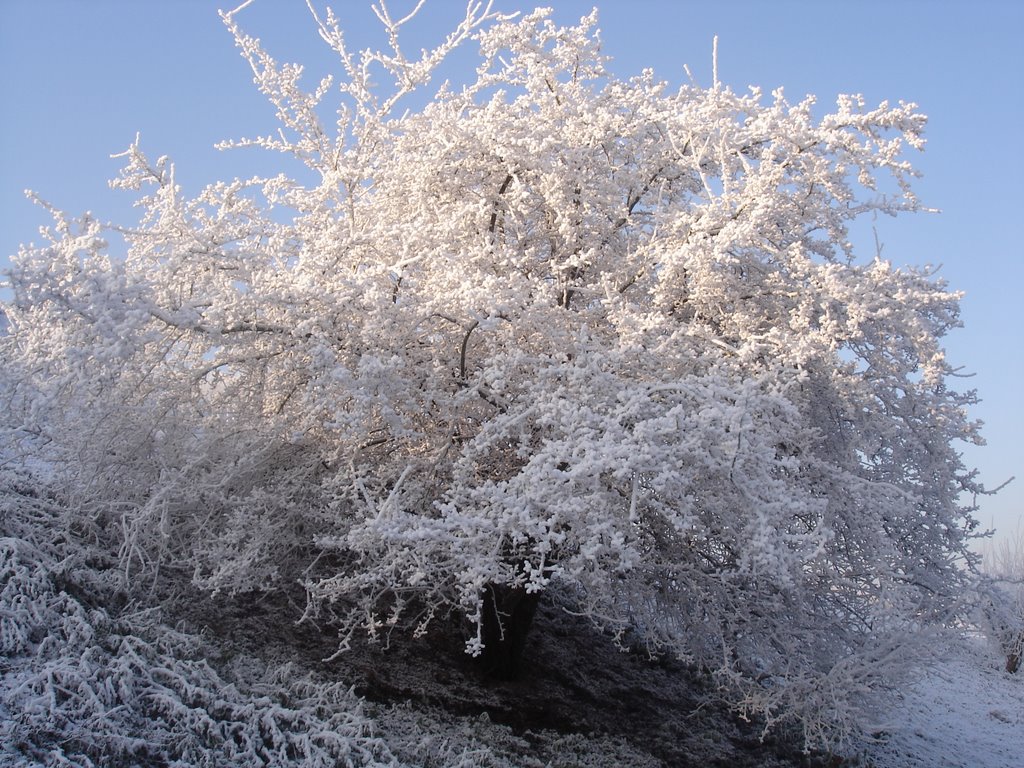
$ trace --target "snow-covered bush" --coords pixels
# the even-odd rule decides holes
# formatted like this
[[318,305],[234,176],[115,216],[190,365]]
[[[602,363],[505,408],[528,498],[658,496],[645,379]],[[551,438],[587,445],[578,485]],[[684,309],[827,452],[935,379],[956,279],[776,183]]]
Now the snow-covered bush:
[[[905,148],[921,149],[925,119],[910,103],[867,108],[860,96],[839,96],[835,110],[817,117],[813,99],[790,104],[781,91],[737,93],[720,83],[672,90],[649,71],[625,81],[609,72],[592,17],[558,28],[543,10],[512,19],[470,3],[465,20],[442,45],[410,60],[399,46],[400,22],[378,7],[390,49],[349,51],[334,14],[314,18],[322,37],[339,54],[340,78],[303,91],[300,66],[279,64],[226,13],[224,20],[283,124],[278,136],[242,141],[295,156],[308,167],[310,182],[280,176],[213,183],[194,199],[183,196],[167,158],[150,161],[136,142],[116,185],[139,194],[143,220],[123,233],[126,249],[110,249],[100,223],[55,212],[48,244],[20,252],[11,271],[10,334],[2,338],[6,451],[44,464],[69,511],[68,528],[117,552],[127,583],[178,573],[214,591],[272,590],[301,578],[310,592],[310,611],[328,615],[343,634],[425,630],[436,616],[453,611],[469,618],[468,651],[516,654],[538,594],[554,589],[578,596],[577,611],[708,670],[728,701],[771,722],[797,718],[812,743],[858,725],[857,696],[896,678],[930,633],[959,611],[973,519],[960,494],[979,490],[954,443],[978,438],[964,411],[974,395],[952,390],[941,337],[958,324],[958,300],[929,269],[903,269],[853,252],[847,226],[859,217],[919,210]],[[449,52],[473,35],[481,51],[477,73],[422,104],[410,99]],[[332,126],[324,115],[328,97],[339,99]]]
[[[37,543],[14,534],[44,534],[61,529],[54,508],[5,484],[0,490],[0,671],[0,762],[21,765],[72,766],[324,766],[396,766],[383,742],[372,733],[372,721],[362,714],[362,705],[343,683],[324,684],[296,674],[289,668],[263,669],[261,690],[244,690],[222,678],[206,661],[200,640],[159,623],[152,611],[112,617],[103,607],[92,607],[67,591],[67,565],[54,543]],[[86,587],[83,596],[101,599],[102,594]]]
[[999,647],[1006,656],[1006,670],[1011,673],[1017,672],[1024,657],[1024,527],[1018,525],[1017,530],[988,543],[983,552],[983,569],[987,578],[983,584],[979,621],[982,629]]

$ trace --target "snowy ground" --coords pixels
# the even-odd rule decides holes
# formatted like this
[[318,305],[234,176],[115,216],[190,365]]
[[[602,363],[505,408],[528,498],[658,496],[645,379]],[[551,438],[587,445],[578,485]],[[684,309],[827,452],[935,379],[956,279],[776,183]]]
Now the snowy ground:
[[900,702],[886,717],[893,727],[888,743],[871,751],[865,756],[870,764],[884,768],[1019,768],[1024,765],[1024,673],[1009,675],[1004,669],[1005,660],[981,639],[966,640],[959,656],[953,662],[930,673],[902,696]]
[[540,606],[528,648],[530,661],[522,678],[502,685],[482,681],[456,641],[440,632],[391,649],[366,644],[330,662],[337,639],[308,625],[295,625],[288,600],[194,597],[185,592],[163,611],[125,604],[102,561],[60,552],[51,534],[59,508],[38,497],[10,491],[6,506],[0,493],[0,766],[231,766],[355,765],[379,768],[650,768],[695,765],[772,768],[845,765],[860,768],[1024,768],[1024,671],[1013,676],[1004,671],[1005,660],[982,638],[963,639],[945,665],[937,666],[877,717],[885,726],[886,739],[838,764],[828,755],[803,756],[797,746],[776,737],[762,743],[758,724],[747,724],[696,699],[695,680],[674,662],[621,653],[587,622],[545,602]]

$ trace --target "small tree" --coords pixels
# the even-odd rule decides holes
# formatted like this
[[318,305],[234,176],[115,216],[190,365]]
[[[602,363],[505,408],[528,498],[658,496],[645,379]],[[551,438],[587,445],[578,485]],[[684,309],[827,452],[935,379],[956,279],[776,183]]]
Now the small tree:
[[[919,210],[904,148],[921,149],[925,118],[908,103],[867,109],[859,96],[840,96],[835,112],[816,119],[813,100],[689,85],[673,91],[650,72],[622,81],[607,70],[592,16],[562,29],[542,10],[514,19],[471,4],[456,31],[438,48],[409,59],[398,43],[401,21],[378,7],[390,50],[350,52],[332,12],[314,22],[339,58],[341,79],[302,91],[299,66],[278,64],[236,25],[237,10],[222,17],[283,124],[278,136],[244,141],[297,157],[314,175],[305,185],[284,175],[212,184],[193,200],[182,195],[167,159],[152,162],[133,144],[117,186],[140,193],[141,224],[121,231],[128,247],[112,256],[99,222],[57,214],[47,245],[21,251],[11,274],[11,334],[3,339],[7,449],[40,460],[73,504],[75,531],[116,545],[127,579],[179,571],[211,591],[271,590],[302,579],[316,608],[332,611],[345,643],[354,631],[424,630],[441,612],[462,612],[473,628],[466,650],[493,653],[497,671],[513,672],[537,596],[554,588],[597,623],[707,668],[731,703],[768,718],[801,717],[809,741],[830,739],[855,721],[856,692],[884,684],[928,626],[944,623],[958,607],[973,520],[960,494],[980,490],[953,445],[979,439],[965,412],[974,394],[953,391],[940,339],[958,324],[958,300],[933,273],[855,256],[846,227],[859,216]],[[396,111],[454,48],[475,34],[482,56],[474,79],[444,88],[422,108]],[[321,104],[331,94],[341,98],[333,127],[324,122]]]
[[1012,674],[1019,670],[1024,650],[1024,528],[1019,523],[1017,528],[997,542],[989,542],[983,553],[983,570],[986,577],[982,587],[979,621],[983,630],[994,642],[1006,656],[1005,670]]

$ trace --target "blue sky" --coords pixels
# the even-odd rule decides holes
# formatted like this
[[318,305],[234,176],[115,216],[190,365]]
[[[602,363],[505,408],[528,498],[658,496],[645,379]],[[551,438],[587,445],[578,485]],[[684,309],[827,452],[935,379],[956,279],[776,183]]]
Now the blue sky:
[[[735,89],[784,87],[791,101],[812,93],[828,108],[838,93],[863,93],[869,102],[912,100],[930,117],[927,152],[912,159],[925,175],[916,188],[924,203],[943,211],[875,222],[885,257],[898,264],[940,264],[950,287],[965,291],[962,328],[948,340],[949,359],[975,375],[961,384],[978,389],[984,401],[973,414],[986,422],[987,447],[964,451],[990,488],[1018,476],[999,496],[981,499],[981,523],[1012,530],[1024,515],[1024,410],[1021,393],[1024,379],[1024,248],[1018,229],[1024,219],[1024,155],[1018,146],[1024,127],[1024,3],[1017,0],[767,0],[763,2],[666,0],[547,0],[559,22],[571,23],[598,4],[604,46],[616,73],[627,77],[648,66],[675,85],[685,80],[684,63],[702,85],[711,82],[711,39],[719,35],[719,80]],[[89,210],[103,220],[133,221],[129,195],[110,191],[106,183],[120,167],[109,155],[124,150],[140,132],[144,152],[169,156],[177,164],[177,179],[190,193],[215,180],[292,169],[284,159],[255,150],[215,151],[219,140],[270,133],[275,129],[273,110],[251,85],[251,75],[216,13],[235,4],[224,0],[0,0],[0,258],[0,269],[20,243],[37,239],[46,214],[26,201],[21,191],[27,188],[74,214]],[[278,59],[305,62],[311,81],[330,70],[333,58],[316,35],[303,0],[258,0],[238,18]],[[440,40],[465,9],[462,0],[429,0],[414,29],[417,46]],[[380,43],[368,0],[337,0],[334,5],[354,45]],[[496,0],[500,11],[529,10],[537,3]],[[395,15],[412,6],[411,0],[391,0]],[[860,252],[870,258],[874,244],[866,237]]]

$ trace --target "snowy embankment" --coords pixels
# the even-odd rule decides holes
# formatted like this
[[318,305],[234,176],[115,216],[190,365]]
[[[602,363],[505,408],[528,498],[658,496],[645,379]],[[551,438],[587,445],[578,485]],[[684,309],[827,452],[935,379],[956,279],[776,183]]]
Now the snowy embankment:
[[1018,768],[1024,764],[1024,674],[1008,674],[1004,669],[1005,661],[982,638],[970,638],[965,641],[951,661],[930,671],[899,697],[898,703],[886,714],[890,729],[886,743],[867,752],[869,761],[880,768]]
[[[158,610],[123,603],[105,567],[52,536],[60,509],[31,493],[8,487],[0,507],[0,766],[212,765],[217,766],[433,766],[451,768],[548,768],[711,764],[781,768],[799,765],[832,765],[827,755],[806,760],[791,745],[757,742],[757,727],[745,727],[723,711],[694,707],[686,676],[670,665],[654,665],[596,642],[586,626],[549,607],[530,676],[509,687],[478,686],[440,646],[406,652],[364,651],[333,665],[323,663],[331,638],[304,635],[271,608],[261,615],[244,605],[206,608],[218,615],[213,623],[192,612],[204,630],[194,635],[171,628]],[[958,647],[951,661],[920,678],[880,719],[887,723],[885,742],[866,749],[849,764],[879,768],[1018,768],[1024,755],[1024,675],[1005,673],[1002,658],[983,640],[970,638]],[[374,695],[375,703],[356,696],[361,690]]]

